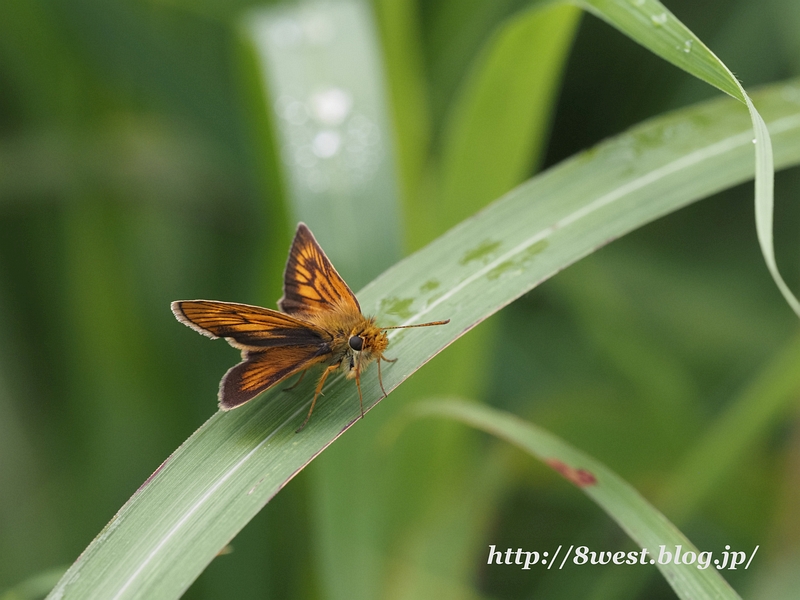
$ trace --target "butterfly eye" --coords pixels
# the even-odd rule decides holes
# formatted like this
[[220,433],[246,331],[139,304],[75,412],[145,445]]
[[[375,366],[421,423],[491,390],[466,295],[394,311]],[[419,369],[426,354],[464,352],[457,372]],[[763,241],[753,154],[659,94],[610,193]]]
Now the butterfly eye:
[[361,351],[363,347],[363,338],[357,335],[349,337],[348,343],[351,348],[356,351]]

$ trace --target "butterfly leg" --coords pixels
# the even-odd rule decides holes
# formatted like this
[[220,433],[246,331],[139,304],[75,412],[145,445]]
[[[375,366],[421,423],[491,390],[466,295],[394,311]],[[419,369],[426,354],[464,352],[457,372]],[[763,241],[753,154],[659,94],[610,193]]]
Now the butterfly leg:
[[385,390],[382,382],[381,367],[381,360],[388,362],[394,362],[398,359],[388,360],[382,357],[379,357],[377,362],[379,382],[380,387],[384,395],[384,398],[388,396],[387,392]]
[[300,427],[296,431],[297,434],[305,427],[311,416],[317,399],[320,394],[325,381],[329,375],[329,374],[339,368],[339,363],[328,366],[321,376],[316,388],[313,400],[312,401],[311,406],[306,418]]
[[360,354],[358,355],[356,366],[356,373],[355,377],[358,391],[359,397],[361,416],[362,420],[364,418],[364,414],[362,394],[361,390],[360,381]]
[[308,369],[304,369],[301,373],[300,377],[299,378],[294,384],[289,387],[283,389],[285,390],[282,391],[290,391],[297,387],[300,384],[304,377]]

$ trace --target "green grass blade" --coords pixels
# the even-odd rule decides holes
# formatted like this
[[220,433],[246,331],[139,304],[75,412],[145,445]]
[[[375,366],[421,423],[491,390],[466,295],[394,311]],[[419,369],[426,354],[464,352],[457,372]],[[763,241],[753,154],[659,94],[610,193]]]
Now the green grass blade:
[[[630,485],[603,464],[573,447],[549,432],[508,413],[472,403],[452,400],[440,400],[416,406],[414,412],[420,416],[440,416],[454,419],[492,434],[513,444],[554,468],[576,485],[618,523],[640,548],[649,550],[649,556],[639,555],[638,560],[653,561],[681,599],[735,599],[739,597],[714,567],[700,569],[697,564],[689,565],[669,563],[659,564],[660,546],[674,554],[678,545],[684,552],[691,551],[697,558],[700,553],[684,535]],[[577,556],[566,550],[562,557],[569,560]]]
[[[487,479],[479,437],[473,432],[444,421],[429,422],[427,427],[408,430],[398,442],[378,455],[363,452],[370,444],[382,447],[383,423],[390,427],[402,408],[420,398],[468,394],[479,399],[489,392],[486,365],[491,363],[497,322],[485,324],[429,364],[402,391],[397,402],[383,406],[369,436],[348,436],[347,443],[358,443],[359,460],[350,462],[349,470],[370,478],[365,493],[350,492],[350,506],[370,505],[369,513],[381,512],[384,538],[372,547],[384,548],[382,596],[395,598],[462,597],[472,583],[471,563],[475,544],[485,533],[490,519],[492,503],[502,491],[495,464]],[[408,213],[410,245],[416,249],[520,183],[539,163],[566,59],[581,12],[571,5],[524,10],[498,23],[481,20],[482,26],[494,29],[475,58],[451,105],[443,137],[435,143],[435,156],[428,158],[428,187],[412,198]],[[412,470],[403,466],[425,462],[425,468]],[[478,493],[472,492],[475,480],[484,482]],[[458,8],[469,13],[469,7],[462,4]],[[437,79],[430,87],[438,87],[441,81]],[[432,519],[429,515],[449,515]],[[359,513],[352,516],[361,522]]]
[[773,237],[774,175],[773,150],[767,127],[742,86],[733,74],[700,40],[657,0],[578,0],[579,4],[606,21],[659,56],[745,103],[750,114],[754,131],[755,153],[755,198],[756,228],[761,249],[770,274],[789,305],[800,317],[800,303],[783,279],[778,269],[774,251]]
[[734,468],[754,445],[795,407],[800,389],[800,337],[796,336],[775,355],[756,377],[744,388],[720,417],[708,430],[702,439],[689,452],[663,487],[661,503],[673,518],[679,521],[688,517]]
[[503,194],[523,179],[538,162],[547,137],[553,102],[558,92],[561,75],[581,12],[570,6],[549,6],[524,11],[503,25],[487,43],[454,105],[444,136],[438,221],[451,226],[472,214],[485,205],[487,201]]
[[675,15],[657,0],[577,0],[577,4],[599,17],[657,55],[726,93],[744,102],[744,93],[734,76],[700,39],[678,20]]
[[388,91],[391,98],[390,109],[393,117],[398,171],[404,199],[415,196],[418,192],[429,155],[428,150],[431,134],[431,126],[427,100],[422,34],[417,4],[413,2],[397,2],[393,0],[377,0],[373,3],[381,35],[385,68],[387,75]]
[[[391,332],[391,352],[399,361],[383,369],[383,383],[390,392],[434,355],[476,324],[571,263],[629,231],[700,198],[753,176],[750,124],[733,101],[722,99],[685,109],[645,123],[534,178],[382,274],[358,294],[363,308],[387,325],[450,317],[449,326]],[[358,420],[358,398],[352,382],[332,377],[308,427],[299,434],[294,433],[307,411],[314,382],[310,377],[293,391],[269,390],[262,398],[234,411],[215,414],[162,465],[110,522],[51,593],[51,598],[174,598],[181,594],[220,549],[302,468]],[[800,87],[797,82],[767,89],[756,95],[776,143],[776,163],[785,166],[800,163]],[[366,405],[370,408],[381,396],[374,368],[361,381]]]
[[[286,204],[293,219],[307,222],[337,268],[351,286],[359,287],[399,259],[402,234],[398,188],[394,170],[393,137],[384,94],[385,84],[374,20],[365,2],[350,2],[282,7],[251,12],[244,28],[255,49],[269,100],[264,108],[275,117],[280,175],[286,182]],[[372,598],[379,595],[380,578],[379,555],[374,550],[384,517],[381,506],[370,502],[368,510],[357,500],[373,488],[374,472],[364,464],[363,441],[359,436],[370,432],[361,428],[316,463],[309,477],[308,491],[312,525],[313,560],[324,594],[330,598]],[[343,480],[343,474],[353,471],[358,464],[357,472]]]
[[370,15],[361,3],[348,1],[333,4],[298,7],[288,6],[252,11],[246,19],[244,29],[259,57],[269,101],[276,114],[276,134],[291,221],[306,220],[330,258],[351,286],[360,287],[400,256],[399,209],[390,126],[385,112],[384,84],[375,34]]

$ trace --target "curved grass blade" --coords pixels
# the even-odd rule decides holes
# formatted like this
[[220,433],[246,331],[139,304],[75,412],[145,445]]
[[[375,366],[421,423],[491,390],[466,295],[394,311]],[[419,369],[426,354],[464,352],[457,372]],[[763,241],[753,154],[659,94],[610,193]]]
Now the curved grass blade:
[[[556,470],[577,486],[621,526],[623,530],[643,549],[647,549],[650,554],[638,554],[639,564],[655,564],[680,598],[688,600],[715,599],[736,599],[740,598],[714,567],[698,568],[698,564],[674,564],[673,560],[663,565],[658,559],[661,547],[673,554],[679,546],[682,553],[693,552],[693,561],[701,554],[683,534],[629,484],[600,462],[578,450],[551,433],[508,413],[477,404],[454,400],[440,400],[417,405],[413,412],[418,416],[439,416],[456,420],[496,436],[515,445]],[[571,560],[575,556],[566,551],[563,560]]]
[[472,214],[489,200],[496,198],[524,179],[533,164],[538,164],[547,138],[547,130],[552,117],[552,105],[558,93],[560,80],[581,12],[572,6],[545,6],[522,11],[498,30],[486,44],[460,93],[450,114],[442,144],[441,191],[438,220],[451,226]]
[[665,7],[656,0],[577,0],[578,4],[607,22],[659,56],[714,86],[742,102],[747,106],[754,132],[755,154],[755,202],[756,228],[760,246],[770,274],[787,302],[800,317],[800,302],[785,282],[778,269],[773,244],[774,170],[773,150],[769,132],[763,119],[740,83],[727,67],[687,28]]
[[[606,243],[658,217],[752,176],[750,123],[734,101],[722,98],[651,120],[532,179],[378,277],[358,294],[365,313],[376,314],[384,325],[418,322],[424,319],[451,318],[450,325],[428,330],[393,330],[391,351],[399,360],[383,370],[383,383],[390,392],[434,355],[477,324],[542,281]],[[358,420],[358,397],[352,382],[332,377],[310,425],[300,434],[294,434],[309,406],[314,380],[310,377],[293,391],[269,390],[262,398],[234,411],[215,414],[148,479],[73,565],[49,597],[54,598],[174,598],[180,595],[235,534],[304,466]],[[756,96],[771,128],[778,165],[800,164],[800,82],[769,88]],[[367,409],[381,396],[375,369],[361,379]]]

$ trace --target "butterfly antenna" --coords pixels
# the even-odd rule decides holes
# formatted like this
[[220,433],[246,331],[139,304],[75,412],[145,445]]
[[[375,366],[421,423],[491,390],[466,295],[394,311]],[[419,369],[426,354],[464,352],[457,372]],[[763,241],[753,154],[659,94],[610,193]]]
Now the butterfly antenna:
[[431,326],[444,325],[449,323],[451,319],[447,319],[447,320],[431,322],[420,324],[397,326],[383,327],[379,329],[383,330],[409,328],[426,327]]

